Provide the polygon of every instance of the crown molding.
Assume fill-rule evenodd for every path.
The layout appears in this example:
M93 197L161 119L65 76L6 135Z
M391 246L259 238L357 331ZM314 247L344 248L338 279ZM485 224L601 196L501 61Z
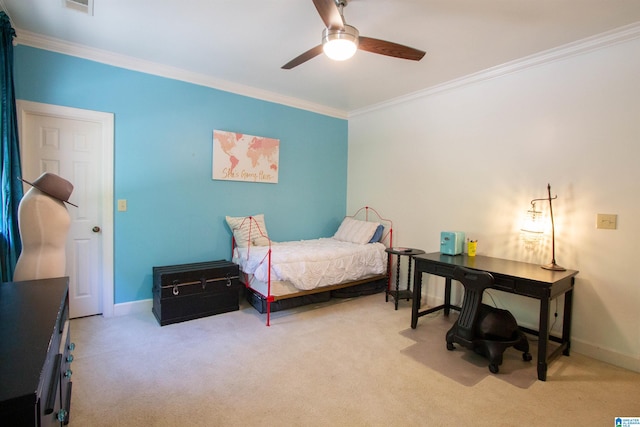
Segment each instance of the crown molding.
M210 76L135 58L85 46L45 36L16 28L16 37L14 43L81 58L122 68L182 81L216 89L265 101L271 102L341 119L347 119L347 112L272 92L215 78Z
M640 38L640 21L610 31L538 53L493 67L453 80L396 98L360 109L351 111L348 116L350 118L414 100L431 96L437 94L506 75L568 58L635 39Z

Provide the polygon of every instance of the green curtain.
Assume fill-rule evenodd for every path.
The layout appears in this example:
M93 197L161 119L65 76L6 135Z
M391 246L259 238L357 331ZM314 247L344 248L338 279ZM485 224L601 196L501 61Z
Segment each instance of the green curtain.
M0 256L1 278L3 282L12 280L15 266L21 250L21 244L18 226L18 206L23 195L22 184L17 178L21 175L16 108L13 75L13 40L15 32L6 13L0 10L0 87L1 91L0 110L0 158L2 218L0 224Z

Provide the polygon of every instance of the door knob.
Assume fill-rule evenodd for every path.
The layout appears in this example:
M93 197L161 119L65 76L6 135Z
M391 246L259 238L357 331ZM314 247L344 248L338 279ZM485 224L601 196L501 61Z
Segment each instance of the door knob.
M92 229L93 232L97 233L101 231L100 227L98 226L94 226Z

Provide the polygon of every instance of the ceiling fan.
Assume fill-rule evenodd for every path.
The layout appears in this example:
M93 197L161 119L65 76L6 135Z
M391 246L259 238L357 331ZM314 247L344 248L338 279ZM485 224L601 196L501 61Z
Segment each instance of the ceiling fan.
M356 28L346 24L343 14L343 8L347 6L348 0L312 0L326 27L323 31L321 44L305 52L281 67L283 69L291 69L315 57L323 52L332 59L339 60L345 60L354 55L357 49L363 50L373 53L417 61L421 60L426 52L399 44L373 38L361 36Z

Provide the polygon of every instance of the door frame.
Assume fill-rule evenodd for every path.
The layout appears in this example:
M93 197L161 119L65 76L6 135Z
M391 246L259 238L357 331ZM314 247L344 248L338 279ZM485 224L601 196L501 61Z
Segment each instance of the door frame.
M54 105L22 100L17 100L16 104L18 112L18 122L19 136L25 133L22 127L25 122L24 118L29 114L34 114L73 120L84 120L101 124L102 133L102 174L100 182L103 189L101 234L102 238L102 315L106 317L114 316L114 170L114 114L110 113ZM21 152L24 152L22 138L20 138Z

